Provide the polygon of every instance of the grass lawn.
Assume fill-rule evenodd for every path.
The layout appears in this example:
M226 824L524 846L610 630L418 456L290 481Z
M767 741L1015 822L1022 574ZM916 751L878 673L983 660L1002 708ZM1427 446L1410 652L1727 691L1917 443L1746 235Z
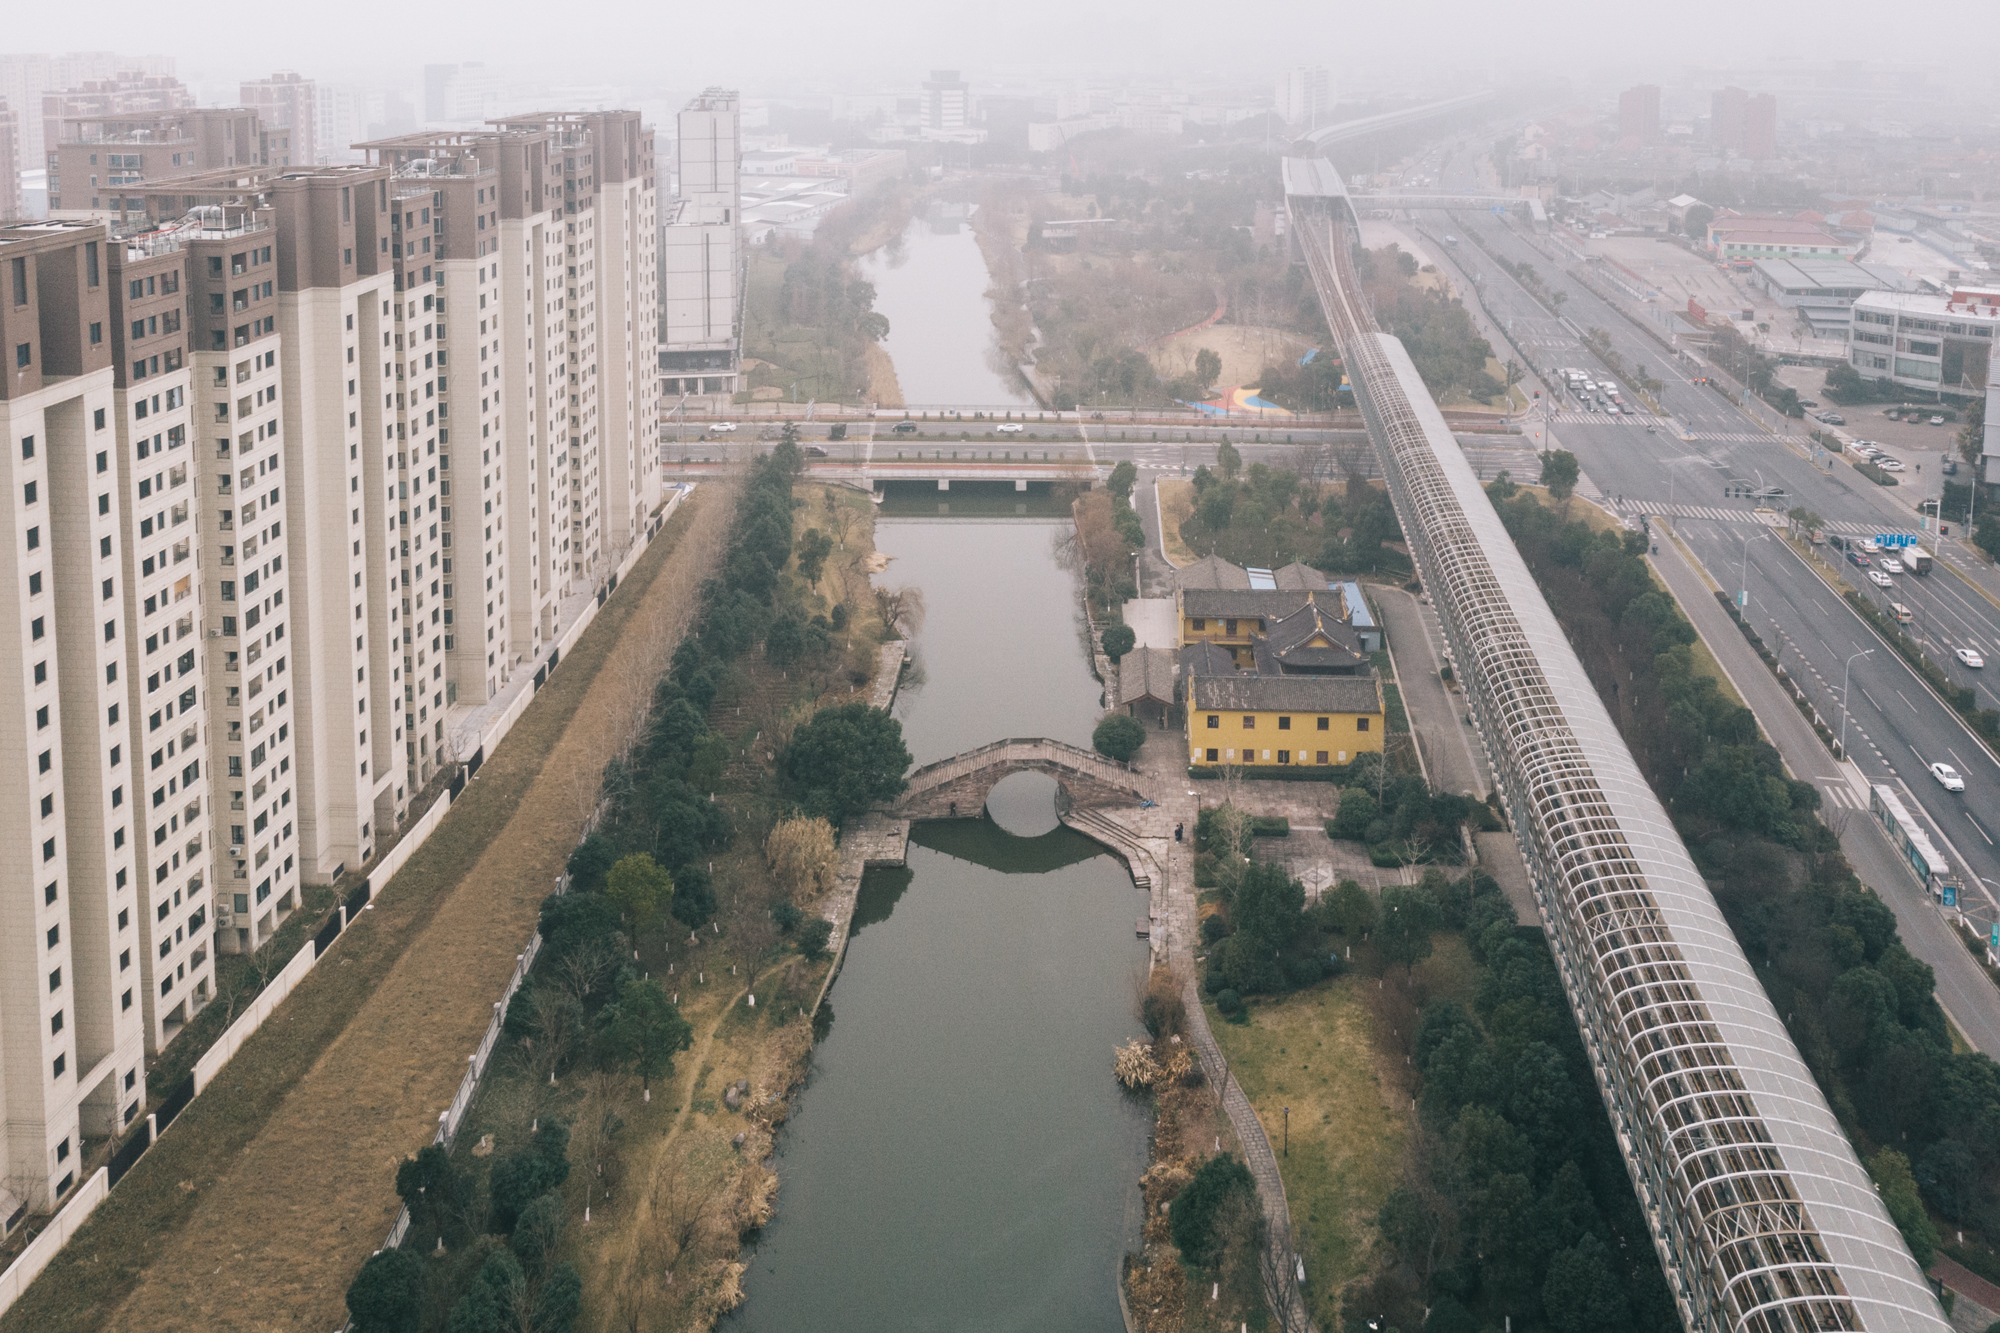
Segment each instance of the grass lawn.
M1352 973L1299 994L1252 1003L1247 1023L1234 1024L1209 1011L1212 1030L1276 1150L1284 1147L1286 1118L1282 1108L1290 1107L1290 1151L1279 1160L1295 1232L1307 1260L1307 1299L1321 1328L1338 1328L1337 1294L1343 1286L1370 1269L1375 1241L1373 1218L1393 1183L1408 1130L1408 1117L1395 1109L1403 1093L1387 1072L1374 1038L1376 1019L1362 993L1376 984L1368 977Z
M1373 1219L1400 1171L1410 1126L1409 1093L1380 999L1385 994L1364 958L1356 957L1357 970L1290 996L1251 1001L1246 1022L1232 1023L1207 1006L1211 1029L1274 1147L1283 1154L1289 1108L1290 1146L1279 1159L1289 1210L1307 1269L1306 1300L1322 1329L1340 1328L1337 1298L1341 1287L1370 1270L1376 1239ZM1460 936L1438 935L1432 957L1415 968L1409 990L1417 996L1472 1000L1477 970Z
M1192 481L1177 479L1169 480L1163 479L1156 482L1166 557L1177 566L1191 564L1198 558L1182 539L1180 533L1181 526L1191 515L1194 502L1194 487Z

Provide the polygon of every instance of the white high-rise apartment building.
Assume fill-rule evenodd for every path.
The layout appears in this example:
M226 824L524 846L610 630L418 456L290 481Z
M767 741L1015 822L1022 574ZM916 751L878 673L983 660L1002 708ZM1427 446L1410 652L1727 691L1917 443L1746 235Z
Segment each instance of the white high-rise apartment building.
M660 370L662 394L732 394L737 388L740 331L738 302L742 278L739 103L736 92L713 87L688 103L677 117L678 195L660 211Z
M79 1180L85 1141L117 1135L145 1106L143 1055L164 1045L212 994L215 795L204 677L208 648L193 544L199 525L180 256L170 244L130 251L97 222L49 222L0 227L0 329L10 372L0 384L6 480L0 597L12 610L16 650L0 656L0 721L17 756L0 795L0 825L14 854L0 871L0 1183L0 1223L59 1204Z
M658 508L656 228L651 138L634 112L542 117L461 135L379 145L373 165L292 169L255 162L135 186L123 214L0 226L0 486L0 625L13 624L17 651L0 656L0 729L19 758L0 782L0 828L13 852L0 874L0 1222L58 1205L85 1175L83 1158L145 1110L144 1063L214 997L214 953L260 946L301 903L300 887L362 866L394 838L420 788L458 755L445 718L454 704L482 705L545 656L562 616L598 586Z
M1274 99L1274 108L1278 117L1288 125L1311 130L1330 119L1333 100L1333 83L1329 70L1324 67L1297 67L1283 71L1277 78Z
M560 164L564 254L563 303L565 345L554 364L569 377L566 444L570 475L570 565L593 583L609 568L643 533L647 515L659 505L662 479L658 448L659 388L653 352L659 317L658 251L654 137L635 111L518 115L494 122L509 131L543 131L549 135L550 173Z

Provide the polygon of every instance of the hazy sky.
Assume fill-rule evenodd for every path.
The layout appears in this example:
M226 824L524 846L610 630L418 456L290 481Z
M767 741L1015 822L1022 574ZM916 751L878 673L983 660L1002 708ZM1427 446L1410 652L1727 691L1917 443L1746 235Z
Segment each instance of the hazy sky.
M1327 63L1346 86L1377 82L1384 74L1436 79L1472 69L1666 79L1692 65L1722 67L1846 59L1938 64L1995 75L2000 26L1992 0L1945 0L1907 12L1852 0L1672 0L1642 4L1597 0L1376 0L1371 4L1317 0L1164 0L1147 4L1081 0L1018 0L978 6L923 0L794 0L666 5L653 0L574 0L433 5L377 0L267 7L253 21L194 21L185 7L114 0L79 8L14 0L0 32L0 49L19 52L100 49L176 55L186 75L234 76L283 67L328 80L367 77L402 83L426 62L483 60L559 82L700 85L718 81L773 96L791 82L822 88L901 82L931 66L998 72L1163 71L1250 74L1282 64Z

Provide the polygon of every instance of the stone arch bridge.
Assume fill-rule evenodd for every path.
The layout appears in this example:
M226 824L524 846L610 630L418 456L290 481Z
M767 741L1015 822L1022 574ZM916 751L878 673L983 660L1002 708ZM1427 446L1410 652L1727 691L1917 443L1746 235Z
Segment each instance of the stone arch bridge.
M1139 804L1143 798L1134 784L1135 775L1118 763L1089 750L1047 738L1009 738L918 768L909 775L907 790L894 806L897 815L915 819L978 815L994 785L1009 774L1036 771L1054 777L1059 785L1058 808L1064 811L1080 808Z

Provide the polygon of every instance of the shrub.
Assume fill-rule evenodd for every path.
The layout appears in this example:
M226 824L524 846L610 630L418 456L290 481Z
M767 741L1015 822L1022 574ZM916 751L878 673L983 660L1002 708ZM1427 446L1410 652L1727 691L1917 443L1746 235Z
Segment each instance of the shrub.
M357 1333L415 1333L421 1316L424 1275L422 1260L402 1250L378 1250L366 1261L346 1292L346 1305Z
M1233 1016L1243 1009L1243 1000L1236 990L1225 987L1214 996L1217 1010L1226 1016Z
M1185 1005L1173 974L1161 968L1151 978L1141 1006L1141 1018L1149 1033L1158 1041L1185 1030L1186 1016Z
M1106 655L1114 664L1120 661L1123 656L1131 652L1136 644L1136 633L1130 626L1119 623L1107 626L1101 636L1101 644Z
M1119 762L1128 762L1136 755L1146 740L1146 729L1136 718L1123 714L1113 714L1105 717L1097 724L1092 737L1093 747L1100 753Z
M773 909L773 918L781 932L790 933L800 922L803 914L796 904L789 901L780 901Z
M808 897L831 888L835 882L839 858L832 825L825 818L799 816L778 822L773 826L765 844L766 855L774 876L787 892L797 897Z
M671 910L676 919L691 929L707 923L714 914L717 905L711 878L705 868L689 864L676 872L676 881Z
M571 887L574 891L595 892L601 890L608 872L617 859L616 849L604 835L593 833L579 844L568 859L567 868L572 880Z
M567 1127L554 1118L544 1118L527 1147L495 1162L489 1176L494 1228L497 1234L510 1234L521 1216L534 1199L564 1184L570 1170L566 1152L569 1136Z
M1315 984L1328 975L1325 964L1327 960L1315 955L1288 960L1284 966L1286 980L1292 989L1301 989Z
M1370 823L1375 820L1380 810L1372 792L1358 787L1351 787L1343 790L1335 817L1326 821L1325 828L1328 838L1357 841L1363 839Z
M1248 1169L1231 1155L1223 1154L1206 1160L1174 1199L1170 1212L1172 1237L1184 1260L1196 1266L1206 1266L1217 1258L1220 1247L1216 1224L1226 1205L1235 1197L1254 1197L1255 1183Z
M816 961L825 956L832 933L832 923L821 917L815 916L804 922L795 932L800 952L810 960Z
M1290 830L1288 818L1281 816L1259 816L1251 818L1250 825L1253 836L1272 837L1288 836Z
M1226 918L1219 912L1203 918L1201 925L1201 937L1204 943L1213 944L1225 938L1229 933L1229 927Z

